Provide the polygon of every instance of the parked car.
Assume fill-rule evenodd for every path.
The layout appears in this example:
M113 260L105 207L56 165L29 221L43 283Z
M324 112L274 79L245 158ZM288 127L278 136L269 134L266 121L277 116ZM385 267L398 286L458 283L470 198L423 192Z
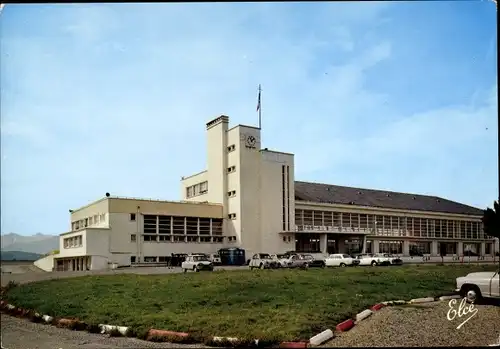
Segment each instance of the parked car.
M210 254L209 258L215 266L216 265L220 265L222 264L221 261L221 257L217 254Z
M385 265L389 265L393 264L396 265L404 263L399 257L394 257L389 254L378 253L376 254L361 254L355 257L359 262L358 264L361 266L366 266L370 265L372 266Z
M192 270L196 272L203 270L213 271L214 269L213 263L205 256L203 255L188 255L185 260L186 261L182 262L181 267L185 274L188 270Z
M266 253L256 253L251 259L249 265L250 269L258 268L263 269L275 269L281 267L281 264L277 261L272 259L270 255Z
M389 258L390 264L391 265L401 265L403 264L403 260L400 257L392 255L393 254L384 254L384 257Z
M287 254L272 254L271 257L273 260L278 262L279 264L280 262L280 267L287 267L287 261L289 257L289 255Z
M285 258L285 263L287 268L297 268L308 269L309 267L309 261L303 258L300 254L294 254L289 256L286 260Z
M308 261L308 266L311 267L316 267L325 268L326 266L325 260L323 259L318 259L311 255L303 255L303 258Z
M465 276L456 278L456 291L469 302L475 302L479 301L483 298L495 298L500 299L500 269L495 272L478 272L470 273Z
M360 263L356 259L349 255L345 254L331 254L325 259L325 263L326 267L339 267L354 266L359 264Z

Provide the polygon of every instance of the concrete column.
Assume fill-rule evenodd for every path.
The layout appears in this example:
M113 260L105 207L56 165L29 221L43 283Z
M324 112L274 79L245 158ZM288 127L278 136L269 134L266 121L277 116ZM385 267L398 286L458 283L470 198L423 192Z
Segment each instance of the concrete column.
M431 256L434 257L439 256L438 246L438 242L434 240L433 240L431 244Z
M379 253L379 241L375 239L373 239L372 244L373 253Z
M337 238L337 245L338 253L346 253L345 238L346 240L346 238L342 236L339 238Z
M410 256L409 245L409 241L407 240L403 240L403 256Z
M486 244L485 242L481 242L480 249L480 256L485 256L486 250Z
M366 253L367 241L367 237L368 236L364 235L362 237L362 248L361 252L362 254Z
M320 249L321 253L327 253L327 239L328 235L325 233L320 235Z
M460 256L463 254L463 242L459 241L458 243L457 241L457 255Z

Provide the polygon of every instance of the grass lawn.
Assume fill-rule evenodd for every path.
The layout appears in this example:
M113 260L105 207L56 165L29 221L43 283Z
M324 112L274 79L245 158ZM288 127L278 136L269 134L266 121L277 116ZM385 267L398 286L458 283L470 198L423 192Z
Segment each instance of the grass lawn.
M203 336L211 335L249 338L289 340L306 339L352 316L377 302L440 295L454 290L456 277L475 271L496 270L496 265L466 266L420 266L339 268L333 269L234 271L227 271L161 275L143 275L125 274L109 276L89 276L40 282L18 286L8 291L6 298L17 306L33 309L41 313L61 317L75 317L87 323L131 326L138 330L153 328L187 332Z

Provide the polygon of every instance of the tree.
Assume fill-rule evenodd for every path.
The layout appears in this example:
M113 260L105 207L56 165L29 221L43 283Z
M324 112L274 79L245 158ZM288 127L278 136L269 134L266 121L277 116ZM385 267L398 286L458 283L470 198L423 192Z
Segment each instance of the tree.
M483 211L483 218L482 218L484 233L489 236L495 237L500 240L500 205L498 201L494 201L493 205L493 209L489 208ZM499 263L500 265L500 258ZM496 251L493 252L496 253Z

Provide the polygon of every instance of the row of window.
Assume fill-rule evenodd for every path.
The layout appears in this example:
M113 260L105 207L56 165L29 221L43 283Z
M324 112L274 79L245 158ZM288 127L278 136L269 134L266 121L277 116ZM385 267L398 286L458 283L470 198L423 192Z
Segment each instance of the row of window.
M208 192L208 181L206 181L190 186L186 188L186 198L189 198L205 194Z
M363 229L370 229L374 234L382 236L407 236L422 237L451 238L484 239L485 237L481 222L473 221L446 220L409 217L387 216L366 214L333 212L329 211L295 210L295 222L298 230L327 230L331 227L354 232Z
M190 242L199 243L223 243L224 237L220 236L194 236L190 235L186 236L182 235L172 235L174 236L166 235L160 235L153 234L149 235L142 235L143 242L185 242L192 243ZM131 242L137 242L137 234L131 234Z
M143 233L148 234L184 235L205 235L222 236L223 232L223 219L219 218L189 217L158 215L144 215L143 224Z
M104 214L98 214L93 216L78 220L71 223L72 225L72 231L74 231L88 227L89 227L104 223L106 215Z
M74 248L83 246L83 239L82 235L77 235L79 236L68 237L70 238L64 238L63 241L64 248Z

